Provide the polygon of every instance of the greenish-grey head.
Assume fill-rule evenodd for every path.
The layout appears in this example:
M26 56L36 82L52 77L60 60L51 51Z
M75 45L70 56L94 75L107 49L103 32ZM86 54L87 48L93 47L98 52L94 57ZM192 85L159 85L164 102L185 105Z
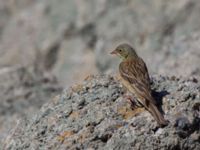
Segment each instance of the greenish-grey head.
M135 49L128 44L126 43L122 43L124 44L119 44L121 45L117 46L115 50L111 52L111 54L115 54L123 58L124 59L130 58L134 58L138 57L136 52Z

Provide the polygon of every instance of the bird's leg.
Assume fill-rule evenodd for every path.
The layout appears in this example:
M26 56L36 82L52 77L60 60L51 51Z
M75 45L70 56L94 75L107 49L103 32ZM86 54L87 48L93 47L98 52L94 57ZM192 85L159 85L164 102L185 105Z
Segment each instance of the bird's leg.
M126 100L126 102L127 100L130 105L132 110L136 109L137 107L135 100L133 96L129 94L126 94L122 97Z

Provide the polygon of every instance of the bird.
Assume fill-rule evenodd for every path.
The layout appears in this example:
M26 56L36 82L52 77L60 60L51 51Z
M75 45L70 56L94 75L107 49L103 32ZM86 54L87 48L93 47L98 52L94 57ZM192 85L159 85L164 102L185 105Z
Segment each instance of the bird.
M152 92L150 84L150 79L147 67L145 63L142 58L138 56L135 49L127 43L123 43L121 44L115 48L116 49L110 53L114 54L122 58L122 62L119 65L119 73L123 86L136 97L136 103L133 104L137 104L145 108L154 118L157 122L160 127L164 127L164 126L168 125L168 120L166 120L159 110L158 110L156 102L152 95Z

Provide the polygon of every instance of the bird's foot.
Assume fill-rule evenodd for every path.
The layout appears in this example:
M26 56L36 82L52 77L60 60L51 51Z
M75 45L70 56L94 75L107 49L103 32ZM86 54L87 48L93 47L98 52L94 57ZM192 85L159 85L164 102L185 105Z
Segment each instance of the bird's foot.
M127 102L128 100L128 104L129 103L132 110L135 110L137 107L134 97L130 95L124 95L123 97Z

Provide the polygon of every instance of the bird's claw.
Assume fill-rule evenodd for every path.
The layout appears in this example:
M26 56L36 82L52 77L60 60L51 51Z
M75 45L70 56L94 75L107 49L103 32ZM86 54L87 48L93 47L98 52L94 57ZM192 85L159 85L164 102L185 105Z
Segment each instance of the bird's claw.
M128 100L128 104L129 103L132 110L136 109L137 107L137 106L133 97L129 95L124 95L123 97L127 102Z

